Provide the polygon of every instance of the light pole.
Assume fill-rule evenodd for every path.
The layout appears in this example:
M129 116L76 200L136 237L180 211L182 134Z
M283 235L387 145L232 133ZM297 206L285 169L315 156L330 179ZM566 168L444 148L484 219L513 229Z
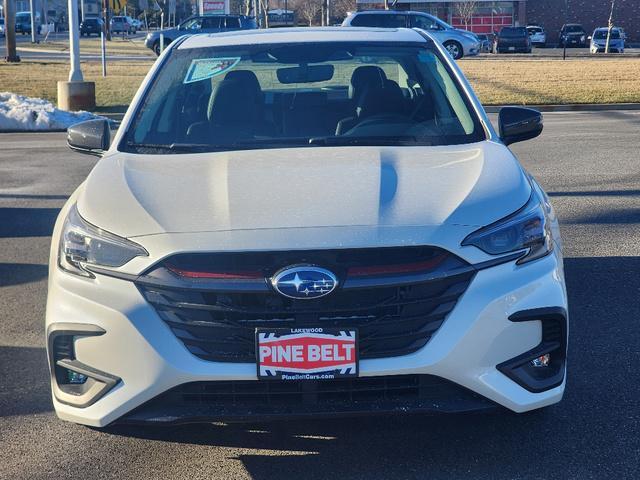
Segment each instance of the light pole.
M68 81L59 81L57 85L58 101L59 108L65 110L93 110L95 107L95 83L84 81L80 65L79 36L78 0L68 0L69 35L70 49L70 69Z
M4 0L5 31L6 55L5 60L10 63L15 63L20 62L20 58L17 54L16 49L15 26L15 5L14 0Z
M30 3L30 13L31 35L31 42L35 44L36 42L37 44L37 32L38 34L36 27L36 15L35 0L30 0L29 5Z

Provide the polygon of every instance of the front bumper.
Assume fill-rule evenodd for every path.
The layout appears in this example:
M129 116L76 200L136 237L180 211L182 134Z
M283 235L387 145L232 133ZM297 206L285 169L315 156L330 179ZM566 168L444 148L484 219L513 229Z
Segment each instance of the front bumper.
M105 332L98 335L76 336L74 341L75 359L83 365L115 380L113 386L95 401L80 409L53 396L56 413L62 419L94 426L104 426L121 419L140 420L158 419L158 412L140 416L140 407L175 388L195 382L254 382L258 386L255 364L204 361L191 354L166 325L132 282L101 275L90 281L65 274L53 265L51 270L47 308L47 328L50 332L65 323L67 328L75 324L88 325ZM542 323L538 321L513 321L508 318L519 311L555 306L566 310L567 302L560 253L556 250L551 254L523 267L511 262L479 271L444 323L425 347L412 354L396 357L361 360L360 377L422 376L451 382L461 391L471 391L473 399L480 400L474 409L493 402L518 413L560 402L564 389L564 364L560 384L550 389L536 393L524 387L500 371L497 367L539 346L543 339ZM227 412L209 409L206 415L195 410L169 413L159 419L169 422L216 418L237 419L255 418L252 414L242 415L241 411ZM412 410L439 410L433 406L443 404L439 401L413 404ZM399 404L392 403L381 409L366 407L365 411L395 411ZM305 414L300 410L286 410L290 414ZM354 414L353 408L337 413ZM314 416L319 411L311 410L306 413ZM448 408L455 411L472 408Z

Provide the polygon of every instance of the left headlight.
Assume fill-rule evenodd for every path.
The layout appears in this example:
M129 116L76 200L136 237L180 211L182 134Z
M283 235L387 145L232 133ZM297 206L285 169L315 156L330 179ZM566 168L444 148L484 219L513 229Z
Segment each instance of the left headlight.
M551 208L544 198L540 198L535 189L526 205L511 215L491 225L482 228L472 233L463 240L462 246L472 245L477 247L489 254L494 255L504 254L512 252L523 251L523 256L518 259L517 263L522 264L543 257L552 251L554 245L548 213L552 212Z
M86 264L105 267L118 267L125 264L136 256L147 256L148 252L140 245L101 229L88 223L79 215L76 205L72 206L64 223L60 241L58 256L58 264L60 268L70 273L86 277L93 277L92 273L85 268Z

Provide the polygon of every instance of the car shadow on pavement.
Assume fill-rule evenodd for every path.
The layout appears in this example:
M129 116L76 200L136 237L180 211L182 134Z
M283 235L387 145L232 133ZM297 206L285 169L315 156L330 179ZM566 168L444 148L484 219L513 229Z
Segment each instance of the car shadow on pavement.
M51 236L55 222L60 210L59 208L6 208L0 208L0 238L46 237Z
M0 263L0 287L28 283L38 281L48 276L48 266L43 264L6 263Z
M433 416L372 417L271 423L258 425L224 424L148 428L117 426L107 430L106 434L193 445L230 447L244 450L236 457L254 479L280 478L327 478L335 475L346 478L583 478L587 473L595 478L629 478L640 435L640 417L634 413L640 411L640 369L636 368L640 350L640 330L637 326L640 318L640 257L582 257L564 259L570 309L569 371L564 402L545 409L519 415L502 410L492 414L456 414Z
M45 348L39 347L28 347L0 346L0 417L37 414L38 413L49 412L53 410L50 391L48 367Z

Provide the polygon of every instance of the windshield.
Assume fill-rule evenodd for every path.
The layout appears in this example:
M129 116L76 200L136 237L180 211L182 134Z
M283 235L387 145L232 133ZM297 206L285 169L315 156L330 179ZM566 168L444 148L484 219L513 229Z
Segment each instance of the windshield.
M527 36L527 32L525 28L509 27L505 27L500 31L499 35L502 37L525 37Z
M593 38L595 39L602 40L606 40L608 31L606 30L596 30L594 33ZM620 39L620 34L618 30L612 30L611 32L610 39Z
M173 50L157 75L130 125L120 146L121 150L148 153L193 152L313 146L360 145L439 145L468 143L483 140L485 136L477 116L445 65L432 50L413 44L338 43L256 45Z
M577 25L570 25L566 27L565 31L569 33L582 33L585 31L584 30L581 26Z
M30 14L28 13L19 13L17 14L16 15L16 20L19 21L30 21Z

